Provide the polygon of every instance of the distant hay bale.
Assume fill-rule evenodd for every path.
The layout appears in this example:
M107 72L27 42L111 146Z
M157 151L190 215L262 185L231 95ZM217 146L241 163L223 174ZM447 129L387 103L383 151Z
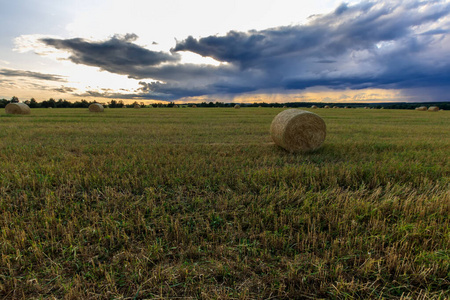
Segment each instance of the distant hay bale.
M426 111L427 109L427 107L426 106L422 106L420 107L416 107L415 110L422 111Z
M192 105L192 108L197 108L197 106L196 105Z
M271 136L274 142L279 146L290 152L303 152L317 150L323 143L326 136L326 125L321 117L314 113L298 109L287 109L278 114L272 121L270 129Z
M103 105L102 105L98 103L94 103L90 105L89 106L89 111L92 112L103 112L104 110L104 109Z
M176 105L173 105L173 108L178 108L180 106Z
M333 109L338 109L340 107L336 106L333 106Z
M428 109L428 111L439 111L439 107L435 106L430 106Z
M10 103L6 105L5 110L6 114L30 114L31 111L28 105L24 103Z
M331 107L327 105L325 105L325 106L323 107L327 109Z
M233 107L236 109L240 109L240 105L237 104Z
M283 105L283 108L287 108L286 104L284 107Z
M136 104L132 107L135 109L139 109L142 107L138 104Z
M311 107L312 109L316 109L319 108L315 105L312 105Z

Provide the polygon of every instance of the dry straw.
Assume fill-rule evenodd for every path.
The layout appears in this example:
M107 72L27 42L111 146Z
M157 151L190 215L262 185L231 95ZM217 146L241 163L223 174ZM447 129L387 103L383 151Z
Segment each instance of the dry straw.
M272 121L270 129L271 136L274 142L279 146L290 152L303 152L317 150L323 143L326 136L326 125L321 117L314 113L298 109L287 109L278 114Z
M325 106L323 107L327 109L331 107L327 105L325 105Z
M197 108L197 105L192 105L192 108Z
M30 110L29 106L24 103L10 103L6 105L5 110L6 114L30 114L31 110Z
M428 108L428 111L439 111L439 107L435 106L432 106Z
M427 109L427 107L426 106L422 106L420 107L416 107L415 110L422 111L426 111Z
M236 109L240 109L240 105L237 104L233 107Z
M138 104L135 104L134 107L134 109L139 109L142 107Z
M315 105L312 105L311 107L312 109L316 109L319 108Z
M104 111L104 107L100 104L98 103L94 103L89 106L89 111L92 112L102 112Z

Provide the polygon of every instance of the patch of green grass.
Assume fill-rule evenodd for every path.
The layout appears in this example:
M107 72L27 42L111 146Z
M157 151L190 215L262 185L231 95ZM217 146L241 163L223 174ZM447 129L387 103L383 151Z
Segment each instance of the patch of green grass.
M316 152L305 154L290 154L274 145L268 132L272 119L281 109L249 108L235 109L215 108L180 109L158 108L154 109L110 109L101 114L93 114L84 109L36 109L26 116L10 116L0 113L0 296L9 299L68 298L140 299L180 297L197 299L238 298L242 299L267 298L360 298L445 299L449 297L450 185L450 116L447 111L435 113L398 110L315 110L327 123L327 138L323 147Z

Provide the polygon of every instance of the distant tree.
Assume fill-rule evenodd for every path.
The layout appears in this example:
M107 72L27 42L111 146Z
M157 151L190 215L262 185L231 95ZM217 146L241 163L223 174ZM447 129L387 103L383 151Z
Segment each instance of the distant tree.
M18 103L19 102L19 98L15 96L13 96L10 101L12 103Z
M30 108L37 108L39 107L39 103L33 98L31 98L28 105L29 105Z
M5 99L1 99L0 102L0 108L4 108L9 102L9 101Z
M118 103L117 102L116 100L111 100L108 104L109 107L112 108L116 108Z

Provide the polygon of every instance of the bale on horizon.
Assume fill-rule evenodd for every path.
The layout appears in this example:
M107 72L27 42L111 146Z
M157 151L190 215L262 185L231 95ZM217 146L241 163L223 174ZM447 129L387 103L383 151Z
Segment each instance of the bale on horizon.
M428 111L439 111L439 107L435 106L430 106L428 109Z
M142 107L138 104L134 104L134 109L139 109Z
M319 108L315 105L312 105L311 107L312 109L316 109Z
M20 102L21 103L10 103L6 105L5 109L5 113L8 114L30 114L31 111L28 105Z
M329 105L325 105L325 106L323 107L327 109L331 107Z
M270 129L272 140L279 146L290 152L304 152L316 150L323 144L326 136L326 125L324 121L321 117L314 113L298 109L287 109L278 114L272 121Z
M236 109L240 109L240 105L238 104L237 104L233 107Z
M197 105L192 105L192 108L197 108Z
M90 105L89 106L89 111L92 112L103 112L104 110L104 106L99 103L94 103Z
M422 106L420 107L416 107L415 110L422 111L426 111L427 109L427 107L426 106Z

